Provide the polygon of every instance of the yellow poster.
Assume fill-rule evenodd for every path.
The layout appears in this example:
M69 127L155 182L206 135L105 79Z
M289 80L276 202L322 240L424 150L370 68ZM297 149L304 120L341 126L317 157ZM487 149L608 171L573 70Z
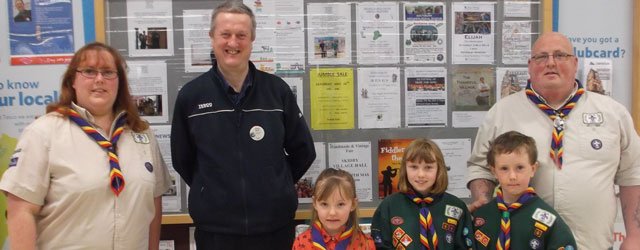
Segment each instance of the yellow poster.
M314 130L354 129L354 77L352 68L312 68L310 72L310 87L311 109L311 125Z

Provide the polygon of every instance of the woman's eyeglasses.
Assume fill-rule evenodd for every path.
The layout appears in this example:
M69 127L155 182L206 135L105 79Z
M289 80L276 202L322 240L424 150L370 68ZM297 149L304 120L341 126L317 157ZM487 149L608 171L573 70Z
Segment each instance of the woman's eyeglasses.
M81 69L75 70L80 73L84 76L84 77L92 79L96 78L100 73L104 79L108 79L110 80L114 79L118 77L117 71L107 70L99 70L88 68L84 69Z

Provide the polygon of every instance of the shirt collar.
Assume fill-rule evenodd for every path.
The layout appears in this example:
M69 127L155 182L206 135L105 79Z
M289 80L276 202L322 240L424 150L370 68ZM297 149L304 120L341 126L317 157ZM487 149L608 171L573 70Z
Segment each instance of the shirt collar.
M213 66L215 70L215 75L220 81L224 90L227 91L232 91L229 93L238 94L230 85L224 78L222 74L217 66L217 63L214 62ZM250 67L246 77L245 77L240 93L244 93L248 88L248 87L252 86L251 71L251 67Z
M339 232L336 236L332 236L328 234L324 228L320 228L322 229L320 231L323 238L323 240L325 243L325 244L330 242L333 241L337 241L340 236L341 235L345 232L346 228L346 226L342 226L340 229L340 234Z
M95 126L95 119L93 115L86 109L78 105L74 102L71 103L71 108L77 112L81 117L82 118L90 123ZM118 114L114 117L114 121L118 120L121 116L125 115L126 113L125 111L121 111L117 113Z
M569 100L571 100L577 92L579 88L579 86L577 81L578 80L574 81L574 87L570 95L561 103L563 103L563 107ZM556 109L556 107L554 107L553 107L545 100L543 96L536 92L536 90L532 87L531 89L536 96L544 103L550 107ZM557 107L558 109L559 108L561 107Z

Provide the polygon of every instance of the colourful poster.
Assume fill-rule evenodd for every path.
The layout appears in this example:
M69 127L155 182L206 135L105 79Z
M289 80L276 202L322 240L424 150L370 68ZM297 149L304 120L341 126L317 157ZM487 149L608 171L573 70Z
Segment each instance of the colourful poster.
M11 59L11 65L57 64L66 64L70 62L74 49L73 17L72 12L72 5L70 0L40 0L36 1L28 0L8 0L7 4L9 12L9 34Z
M313 68L310 72L310 88L311 110L311 127L315 130L354 129L354 77L352 68Z
M378 141L378 190L379 198L383 199L387 196L398 191L398 187L399 173L405 148L414 140L412 139L382 139Z

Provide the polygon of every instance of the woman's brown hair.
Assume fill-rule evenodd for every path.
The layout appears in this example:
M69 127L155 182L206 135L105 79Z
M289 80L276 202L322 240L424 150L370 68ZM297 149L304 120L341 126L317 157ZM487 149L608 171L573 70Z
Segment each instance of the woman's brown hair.
M127 124L130 129L136 132L141 132L145 130L149 127L148 123L140 118L133 99L130 94L125 61L118 51L108 45L98 42L94 42L85 45L74 54L63 76L62 81L59 98L58 102L49 104L46 109L46 113L59 111L60 109L71 108L71 102L77 102L77 98L73 83L76 76L78 68L82 62L86 60L90 51L101 52L105 51L112 56L117 70L118 82L118 91L113 108L114 113L122 111L126 111L127 117ZM69 115L66 113L62 113L65 117Z

